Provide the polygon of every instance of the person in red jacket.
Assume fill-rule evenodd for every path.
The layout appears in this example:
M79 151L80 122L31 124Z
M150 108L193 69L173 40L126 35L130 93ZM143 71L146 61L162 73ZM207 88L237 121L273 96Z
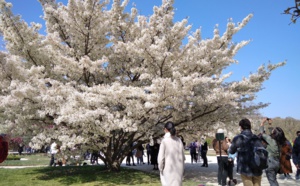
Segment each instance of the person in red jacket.
M8 143L9 139L7 135L5 134L1 134L0 137L0 163L1 163L6 160L6 159L8 155Z

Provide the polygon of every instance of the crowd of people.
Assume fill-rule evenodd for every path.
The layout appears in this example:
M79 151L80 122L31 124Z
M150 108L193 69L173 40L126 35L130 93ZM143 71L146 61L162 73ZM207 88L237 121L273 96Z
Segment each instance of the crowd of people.
M244 118L239 122L240 134L234 136L232 140L224 135L224 129L218 129L216 136L211 145L215 151L218 165L218 174L217 176L218 184L223 186L228 185L237 185L237 180L232 173L235 166L236 172L240 177L244 186L261 186L262 174L265 173L270 186L278 186L277 175L282 174L285 179L291 179L292 167L293 162L297 169L295 175L295 179L300 181L300 131L297 131L296 139L292 143L286 138L283 130L279 127L272 127L272 119L264 118L259 127L259 134L252 133L252 125L249 119ZM183 177L185 156L184 155L184 147L181 142L180 138L177 137L175 128L173 122L167 122L165 126L165 134L159 148L158 159L158 165L160 173L161 183L164 186L181 186ZM190 151L191 163L198 163L202 157L203 162L202 167L208 167L207 158L207 142L202 137L201 142L195 140L188 145ZM268 135L265 130L265 125L268 125L269 133ZM236 159L236 166L234 163Z
M232 173L235 166L237 175L240 175L243 185L248 186L261 186L262 174L265 172L268 181L271 186L278 186L277 175L282 174L285 179L292 179L292 163L296 166L295 180L300 180L300 131L297 131L295 140L291 143L285 136L284 131L279 127L272 127L272 119L264 118L259 127L259 134L255 135L252 131L252 125L249 119L246 118L239 121L240 133L231 139L226 136L224 129L218 129L215 138L212 142L212 146L215 152L218 166L218 172L217 176L218 184L223 186L228 185L237 184L237 180ZM165 134L162 139L156 139L151 143L144 145L135 143L131 144L136 148L129 152L126 158L126 165L128 166L145 165L143 164L153 165L153 170L159 170L161 182L163 186L181 186L183 178L185 161L185 155L184 151L186 146L182 136L178 135L175 128L175 124L169 121L165 124L164 129ZM191 163L199 163L201 158L203 163L200 167L208 167L207 155L208 147L208 143L204 137L199 141L196 139L188 145L191 158ZM4 161L7 156L8 146L6 135L0 135L1 161ZM59 146L54 142L50 147L51 160L50 161L50 166L57 166L56 156L60 151ZM90 153L91 160L91 164L98 164L98 152ZM268 125L268 134L265 129L265 125ZM258 157L260 165L256 165ZM236 159L236 166L234 163Z

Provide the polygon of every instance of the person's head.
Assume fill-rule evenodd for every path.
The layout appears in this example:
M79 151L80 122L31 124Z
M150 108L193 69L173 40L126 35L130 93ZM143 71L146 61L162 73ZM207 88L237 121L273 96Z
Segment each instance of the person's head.
M226 135L225 140L228 144L229 143L231 142L231 138L230 140Z
M300 131L297 131L296 134L298 136L300 136Z
M239 126L240 126L242 130L249 129L251 130L251 123L249 119L245 118L241 120L240 119Z
M172 136L176 135L176 131L174 123L170 121L168 121L165 125L165 129L166 129L168 133L169 131Z
M271 135L272 138L281 145L285 144L286 138L284 132L280 127L277 127L273 129Z

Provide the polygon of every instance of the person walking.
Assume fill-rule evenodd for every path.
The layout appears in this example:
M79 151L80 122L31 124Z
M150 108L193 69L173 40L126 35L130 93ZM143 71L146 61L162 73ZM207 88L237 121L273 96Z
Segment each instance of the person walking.
M48 165L52 166L56 166L56 162L55 161L56 157L55 157L58 152L59 148L58 150L58 144L57 146L56 142L53 142L50 147L50 153L51 155L50 164Z
M228 150L228 153L233 154L237 153L237 173L239 173L241 177L244 186L260 186L261 184L262 174L262 170L258 169L252 170L249 165L250 164L244 163L245 158L246 159L250 159L249 155L251 154L249 153L239 152L238 149L252 144L247 143L247 139L246 141L245 138L250 138L254 135L253 134L251 130L251 122L246 118L241 120L240 119L239 125L241 132L240 134L234 137Z
M292 170L291 160L292 154L292 146L290 142L286 139L285 143L283 144L281 148L280 163L280 169L284 175L284 179L291 179L290 173L294 172Z
M235 179L233 179L233 171L234 163L236 156L237 152L233 154L228 153L228 179L229 177L228 185L231 185L231 183L237 184L237 180ZM231 139L230 139L227 137L225 137L225 140L230 148L231 145Z
M150 144L149 143L146 145L147 156L147 160L148 166L150 164L151 152Z
M158 170L158 159L157 161L160 146L157 141L157 139L154 139L154 145L149 147L151 148L151 163L154 167L153 166L153 170Z
M202 144L200 140L198 147L198 156L197 156L199 164L201 161L201 154Z
M292 150L292 158L293 162L296 167L297 171L296 169L295 179L298 180L300 180L300 131L297 131L297 136L295 140L294 141L293 147Z
M193 165L193 160L196 164L197 162L197 151L198 145L197 144L197 140L196 140L189 145L189 146L191 158L191 162Z
M143 160L144 150L144 148L142 144L140 144L137 148L136 154L137 162L138 166L140 163L140 165L145 164Z
M182 143L181 139L176 136L176 131L174 123L169 121L165 125L164 130L165 134L163 139L161 142L158 157L158 162L160 173L160 177L162 185L163 186L182 186L183 177L184 169L184 165L185 159L183 143Z
M131 166L131 160L132 152L131 151L129 152L128 153L126 157L126 166Z
M264 131L264 125L267 121L268 122L270 126L272 124L272 120L268 118L264 118L261 124L259 129L262 135L261 134L262 138L268 143L266 150L268 151L268 168L266 169L265 170L267 178L271 186L278 186L277 177L276 179L277 174L280 169L280 157L281 147L285 145L286 144L286 140L284 132L280 127L276 127L274 128L270 127L268 128L272 128L271 134L269 135L265 134Z
M224 139L224 133L223 129L218 129L217 133L222 134L223 134L223 138L222 140L215 138L213 141L213 149L215 150L217 158L218 164L218 184L223 186L227 185L226 182L228 175L228 155L227 151L229 147L227 143Z
M203 137L202 139L204 142L202 146L201 147L201 158L203 159L203 163L201 167L208 167L208 163L207 156L208 146L207 142Z
M97 150L93 150L91 154L90 161L90 162L93 166L95 164L98 165L99 164L98 160L99 156L99 152Z

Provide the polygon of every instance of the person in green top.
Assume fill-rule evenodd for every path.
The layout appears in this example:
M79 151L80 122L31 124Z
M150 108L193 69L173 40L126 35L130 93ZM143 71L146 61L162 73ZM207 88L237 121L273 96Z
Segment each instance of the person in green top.
M260 126L260 132L263 139L267 142L267 146L266 149L268 152L268 168L266 169L265 170L267 178L271 186L277 186L279 185L276 178L278 172L280 168L280 150L281 146L285 144L286 138L283 130L279 127L274 127L276 128L269 127L270 131L270 135L264 133L264 127L265 123L268 123L270 127L272 124L272 120L268 118L264 118Z

